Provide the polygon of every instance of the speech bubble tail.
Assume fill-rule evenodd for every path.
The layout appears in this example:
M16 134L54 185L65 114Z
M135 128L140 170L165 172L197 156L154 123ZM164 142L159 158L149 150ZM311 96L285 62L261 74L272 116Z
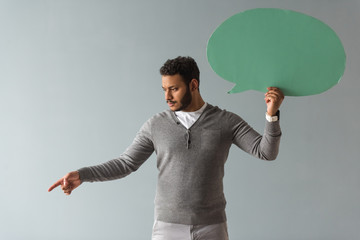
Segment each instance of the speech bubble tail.
M229 92L228 90L228 94L238 93L243 92L247 90L249 90L249 88L245 88L240 85L235 85Z

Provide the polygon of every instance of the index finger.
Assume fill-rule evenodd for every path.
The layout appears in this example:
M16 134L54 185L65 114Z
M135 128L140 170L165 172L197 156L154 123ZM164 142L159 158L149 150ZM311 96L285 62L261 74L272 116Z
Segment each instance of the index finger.
M52 185L48 190L48 192L52 191L52 190L60 185L61 185L61 184L63 181L63 179L61 179L59 180Z
M267 90L268 88L269 92L272 92L280 95L281 98L284 98L284 94L283 93L279 88L275 87L268 87Z
M281 90L279 88L275 87L267 87L268 90L274 90L276 91Z

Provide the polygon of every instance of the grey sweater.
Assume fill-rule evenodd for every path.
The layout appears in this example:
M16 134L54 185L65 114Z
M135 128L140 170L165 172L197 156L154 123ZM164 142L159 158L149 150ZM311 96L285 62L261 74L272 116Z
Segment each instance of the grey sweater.
M151 118L143 125L132 143L120 157L96 166L79 169L80 177L83 182L104 181L122 178L139 168L155 150L157 156L158 180L155 201L155 218L160 221L192 225L193 224L212 224L226 221L225 208L226 203L223 190L224 165L227 159L230 147L233 143L243 150L260 159L269 160L275 159L278 153L281 132L279 122L266 122L263 137L251 128L245 121L235 114L208 104L201 116L190 129L186 129L178 120L173 112L169 110L157 114Z

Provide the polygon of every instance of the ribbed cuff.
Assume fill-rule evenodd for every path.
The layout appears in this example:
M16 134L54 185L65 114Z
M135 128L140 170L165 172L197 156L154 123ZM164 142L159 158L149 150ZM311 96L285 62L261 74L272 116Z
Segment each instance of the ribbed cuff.
M83 168L81 168L77 170L79 173L81 182L93 182L92 177L93 179L93 175L90 169L91 168L85 167Z

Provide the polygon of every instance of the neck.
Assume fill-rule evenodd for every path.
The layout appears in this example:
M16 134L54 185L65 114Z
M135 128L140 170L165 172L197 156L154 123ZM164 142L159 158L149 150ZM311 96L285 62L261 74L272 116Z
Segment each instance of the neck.
M185 107L187 108L182 110L182 111L187 112L194 112L200 109L205 103L200 94L194 94L192 100L191 104L187 107Z

